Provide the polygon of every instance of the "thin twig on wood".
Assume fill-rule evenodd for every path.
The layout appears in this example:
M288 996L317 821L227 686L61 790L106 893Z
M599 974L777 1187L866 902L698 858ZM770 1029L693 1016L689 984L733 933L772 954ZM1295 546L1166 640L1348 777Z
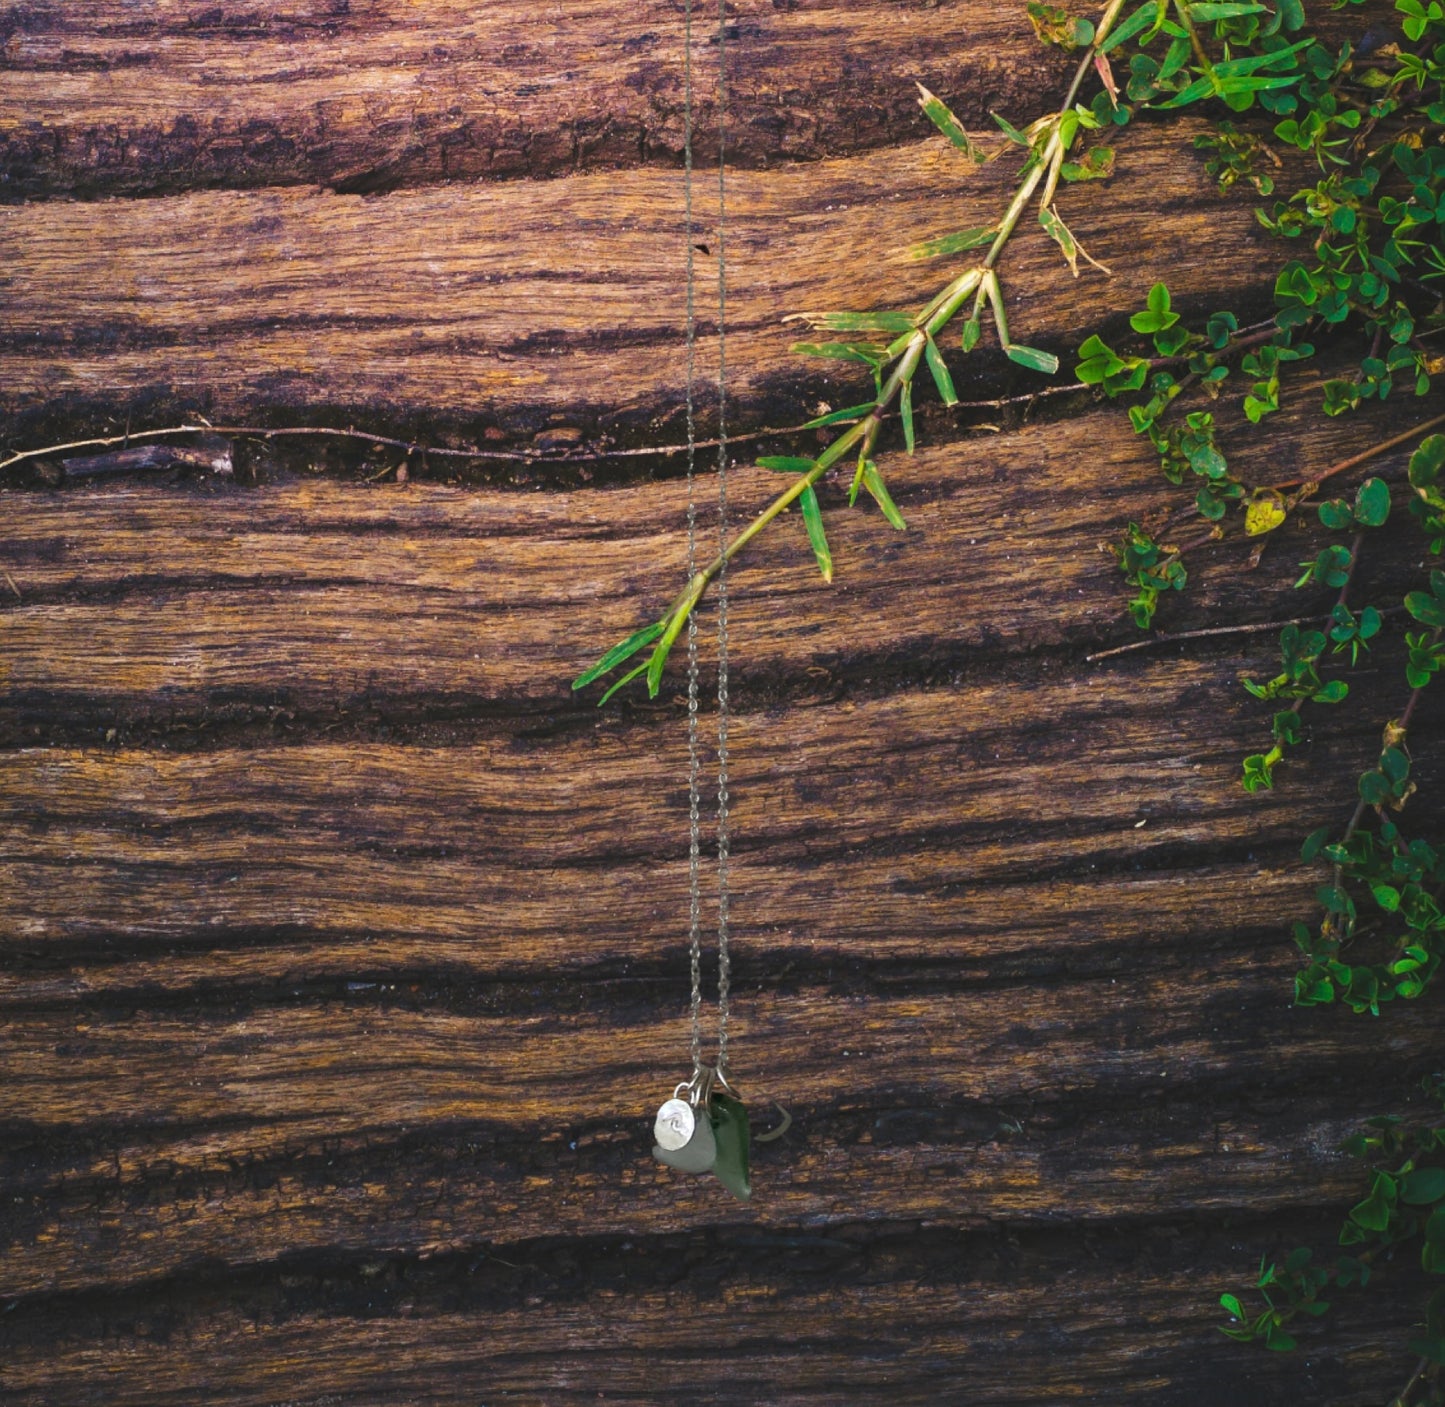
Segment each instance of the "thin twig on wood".
M1285 620L1206 628L1168 634L1156 633L1130 643L1087 655L1084 661L1090 663L1139 650L1190 639L1279 630L1291 625L1304 624L1315 618L1309 616Z

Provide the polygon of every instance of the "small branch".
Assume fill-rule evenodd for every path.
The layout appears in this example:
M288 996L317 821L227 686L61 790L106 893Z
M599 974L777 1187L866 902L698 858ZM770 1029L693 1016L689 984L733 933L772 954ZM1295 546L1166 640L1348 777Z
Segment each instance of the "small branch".
M1292 618L1292 619L1231 626L1205 628L1169 634L1157 633L1129 643L1085 656L1085 662L1090 663L1131 652L1191 639L1239 634L1260 633L1308 623L1313 617Z
M1388 1407L1410 1407L1409 1399L1416 1386L1423 1380L1430 1371L1433 1365L1429 1359L1421 1357L1412 1375L1400 1392L1391 1401Z
M1414 437L1445 423L1445 414L1440 414L1370 448L1333 465L1320 474L1274 484L1270 487L1277 492L1321 483L1325 480L1356 467L1409 441Z

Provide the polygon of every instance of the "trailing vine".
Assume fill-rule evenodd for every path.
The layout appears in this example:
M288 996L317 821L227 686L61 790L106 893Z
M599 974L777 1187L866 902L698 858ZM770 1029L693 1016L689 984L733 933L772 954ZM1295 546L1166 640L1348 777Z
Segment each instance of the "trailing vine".
M1260 749L1242 759L1241 786L1250 793L1275 788L1304 739L1309 712L1350 698L1349 671L1392 644L1402 664L1398 712L1380 721L1380 745L1335 824L1304 840L1303 861L1323 866L1312 920L1293 923L1299 1006L1341 1005L1372 1019L1394 1002L1421 999L1437 984L1445 952L1445 850L1403 825L1416 786L1409 737L1419 702L1445 664L1445 415L1428 416L1365 451L1287 482L1252 482L1232 455L1232 437L1278 412L1323 344L1351 349L1349 370L1322 380L1319 412L1334 418L1389 399L1419 404L1445 367L1438 345L1445 288L1445 0L1396 0L1390 20L1335 48L1309 33L1303 0L1110 0L1092 20L1041 0L1028 0L1027 17L1040 39L1078 56L1062 104L1026 123L997 114L996 151L967 133L942 98L919 86L922 111L964 163L1019 158L1015 192L993 222L914 245L917 260L968 256L921 308L800 312L813 337L794 346L800 355L852 363L872 379L858 403L781 432L836 430L821 454L766 456L756 462L789 480L773 501L687 582L665 612L612 647L572 683L579 690L613 675L599 702L638 678L655 697L673 645L719 570L796 503L820 574L831 581L834 565L816 485L839 465L851 465L850 505L865 491L896 530L906 526L879 465L886 432L915 450L915 393L932 387L947 408L961 405L950 360L996 348L1007 360L1046 377L1061 370L1056 355L1012 340L1007 313L1006 255L1020 221L1031 213L1077 276L1081 261L1108 272L1069 229L1054 205L1061 184L1108 179L1120 158L1113 141L1138 115L1205 107L1219 119L1194 141L1206 172L1222 189L1252 192L1261 226L1282 241L1270 318L1248 324L1227 309L1189 325L1163 282L1129 318L1130 337L1101 328L1079 346L1072 387L1120 404L1172 488L1190 490L1170 529L1124 524L1112 551L1129 591L1128 616L1146 632L1188 586L1200 558L1223 543L1264 539L1310 511L1333 539L1292 572L1311 605L1279 630L1279 659L1242 684L1269 712ZM1347 1212L1332 1259L1303 1246L1261 1266L1249 1291L1222 1295L1229 1337L1289 1351L1301 1324L1327 1314L1336 1293L1372 1284L1389 1257L1408 1249L1430 1274L1445 1274L1445 1123L1379 1116L1345 1146L1369 1165L1364 1196ZM1399 600L1362 600L1360 564L1408 519L1426 568ZM1440 1403L1445 1354L1445 1289L1429 1297L1412 1347L1420 1359L1394 1404ZM478 460L539 460L534 454L476 448L430 448L350 429L234 427L236 435L346 437L401 451ZM186 425L6 454L0 472L60 451L227 430ZM1280 182L1305 157L1319 177L1283 195ZM1365 467L1399 449L1410 454L1404 475ZM1426 1094L1445 1106L1445 1075L1426 1079Z
M1127 14L1116 0L1093 22L1037 0L1026 12L1041 40L1082 54L1062 106L1022 127L995 115L1005 140L1023 154L1016 192L997 222L915 246L918 259L988 251L953 275L922 309L802 313L820 340L796 344L799 353L860 363L873 377L872 397L809 422L808 429L848 424L820 455L763 457L760 465L791 476L791 484L682 590L663 615L611 648L573 683L579 690L648 653L606 688L602 701L639 676L656 696L671 646L718 569L796 501L821 574L831 581L832 561L815 486L844 457L855 460L849 503L866 489L895 529L905 526L875 460L885 420L896 416L906 452L915 449L913 392L922 367L946 407L960 399L939 342L957 319L959 351L969 355L985 343L984 310L1008 359L1039 373L1055 374L1056 358L1010 339L1001 270L1007 243L1029 205L1076 275L1080 259L1104 269L1063 223L1052 203L1060 182L1108 177L1118 156L1101 138L1142 113L1206 104L1255 117L1247 130L1226 118L1194 140L1211 178L1269 201L1256 217L1287 249L1273 282L1274 315L1248 326L1227 309L1187 326L1162 282L1128 321L1137 342L1112 345L1096 332L1077 349L1076 382L1122 404L1171 485L1192 489L1193 534L1163 534L1129 522L1114 548L1136 626L1149 631L1166 598L1187 588L1193 559L1224 541L1262 539L1310 508L1333 539L1299 568L1296 589L1329 593L1316 614L1281 628L1278 667L1242 687L1271 708L1268 747L1243 759L1241 786L1266 791L1303 737L1309 709L1340 705L1351 693L1346 674L1398 631L1406 686L1398 713L1383 721L1379 754L1358 779L1352 814L1304 841L1303 861L1327 866L1315 920L1292 925L1301 960L1293 991L1299 1006L1337 1004L1376 1017L1388 1002L1421 998L1437 980L1445 954L1445 851L1403 829L1401 812L1415 790L1408 736L1421 693L1445 667L1445 569L1435 565L1397 602L1359 600L1359 563L1409 516L1427 558L1445 550L1445 438L1442 414L1297 481L1257 484L1233 467L1220 403L1234 386L1246 428L1274 415L1320 341L1358 348L1352 369L1322 381L1319 410L1330 418L1391 397L1426 398L1445 361L1429 344L1441 331L1445 268L1445 13L1440 0L1395 0L1397 26L1333 48L1308 33L1302 0L1147 0ZM1323 1291L1366 1286L1387 1254L1410 1246L1427 1272L1445 1274L1445 1127L1378 1117L1346 1147L1371 1163L1368 1194L1350 1211L1338 1238L1347 1251L1325 1264L1307 1247L1261 1265L1253 1287L1261 1305L1224 1294L1228 1336L1285 1351L1297 1343L1289 1325L1327 1312ZM1440 1404L1445 1352L1445 1289L1430 1296L1413 1348L1420 1360L1394 1405ZM936 95L920 89L923 111L966 161L990 160ZM1319 178L1282 198L1278 185L1293 152L1311 157ZM1411 448L1405 482L1363 469L1371 459ZM1445 1076L1432 1076L1425 1088L1445 1104ZM1326 481L1341 479L1345 491L1319 502ZM1088 102L1078 100L1089 77L1098 85Z

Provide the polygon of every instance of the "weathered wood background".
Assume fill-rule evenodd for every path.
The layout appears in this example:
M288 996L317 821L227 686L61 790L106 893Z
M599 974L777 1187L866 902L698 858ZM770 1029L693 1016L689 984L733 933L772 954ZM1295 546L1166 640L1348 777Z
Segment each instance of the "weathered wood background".
M322 442L236 440L239 473L48 486L42 474L7 481L0 549L0 1006L0 1396L14 1404L668 1402L765 1403L1379 1403L1404 1379L1415 1291L1403 1266L1296 1356L1265 1355L1219 1339L1213 1297L1244 1280L1263 1249L1329 1237L1358 1173L1335 1149L1353 1119L1392 1106L1439 1049L1428 1009L1372 1021L1291 1008L1287 922L1311 906L1298 837L1349 812L1351 782L1400 692L1392 656L1360 673L1367 706L1311 719L1314 737L1275 795L1244 796L1237 767L1268 727L1236 680L1270 670L1272 636L1231 635L1089 663L1086 654L1132 638L1103 541L1167 496L1120 414L1078 402L1020 417L928 415L920 454L887 462L907 534L825 492L839 583L818 582L797 527L775 530L734 578L735 1076L792 1110L793 1132L758 1151L752 1206L653 1165L648 1117L686 1063L685 731L676 696L597 711L566 686L593 653L659 609L680 580L685 502L676 458L595 458L595 451L678 439L682 390L681 14L675 4L299 0L284 6L90 0L0 11L0 401L8 449L182 415L258 424L331 424L489 447L500 457L452 480L446 460L365 454ZM737 429L789 423L854 396L856 382L798 367L783 312L921 300L938 274L903 257L909 241L989 221L1009 187L1003 163L973 173L924 131L911 80L928 82L977 127L993 107L1027 119L1066 81L1012 3L743 0L729 6L729 377ZM1180 125L1128 130L1115 180L1063 196L1066 218L1117 276L1071 279L1041 235L1022 234L1007 266L1015 335L1065 353L1164 276L1190 310L1267 308L1270 251L1245 205L1214 194ZM1323 613L1328 603L1287 586L1308 535L1288 528L1257 569L1225 550L1165 617L1172 629ZM1235 437L1254 477L1294 478L1380 438L1380 417L1330 424L1293 408L1269 437ZM740 514L776 486L740 452L731 495ZM966 399L1030 386L975 356ZM716 108L700 87L701 152L716 152ZM1383 588L1410 564L1379 560L1365 570ZM699 21L699 84L715 51Z

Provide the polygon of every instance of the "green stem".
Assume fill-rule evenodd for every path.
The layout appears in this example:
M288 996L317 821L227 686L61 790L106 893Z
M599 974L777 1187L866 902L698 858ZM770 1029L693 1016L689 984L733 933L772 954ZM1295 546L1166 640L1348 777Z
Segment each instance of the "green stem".
M1044 148L1033 159L1000 224L999 229L982 263L961 273L925 306L912 330L901 335L888 348L889 360L897 359L890 376L880 389L871 411L824 450L811 469L798 477L721 550L708 565L695 573L662 618L667 624L654 649L648 672L650 692L656 693L656 679L673 644L710 583L724 567L775 518L815 485L841 457L861 441L860 470L877 436L885 411L916 371L929 338L942 331L971 296L975 299L975 317L987 297L993 304L1002 342L1009 344L995 265L1032 196L1047 173L1050 177L1050 197L1064 157L1059 129L1093 63L1100 43L1105 39L1127 0L1111 0L1098 23L1094 39L1077 68Z
M986 270L993 268L1012 234L1019 218L1046 171L1061 164L1063 153L1057 151L1059 144L1059 119L1070 109L1084 80L1094 64L1099 45L1104 41L1127 0L1111 0L1099 22L1094 39L1077 67L1064 101L1059 110L1048 142L1023 182L1000 223L999 230L983 261L982 267Z
M698 571L669 608L665 617L669 622L668 630L661 639L670 645L708 586L725 564L730 561L775 518L801 496L805 489L814 486L829 469L880 420L884 408L901 383L895 372L872 411L824 450L811 470L800 476L756 517L705 567ZM922 335L918 333L921 350Z
M1187 7L1179 0L1174 0L1173 7L1180 22L1187 32L1194 55L1206 75L1213 77L1212 65L1189 15Z

